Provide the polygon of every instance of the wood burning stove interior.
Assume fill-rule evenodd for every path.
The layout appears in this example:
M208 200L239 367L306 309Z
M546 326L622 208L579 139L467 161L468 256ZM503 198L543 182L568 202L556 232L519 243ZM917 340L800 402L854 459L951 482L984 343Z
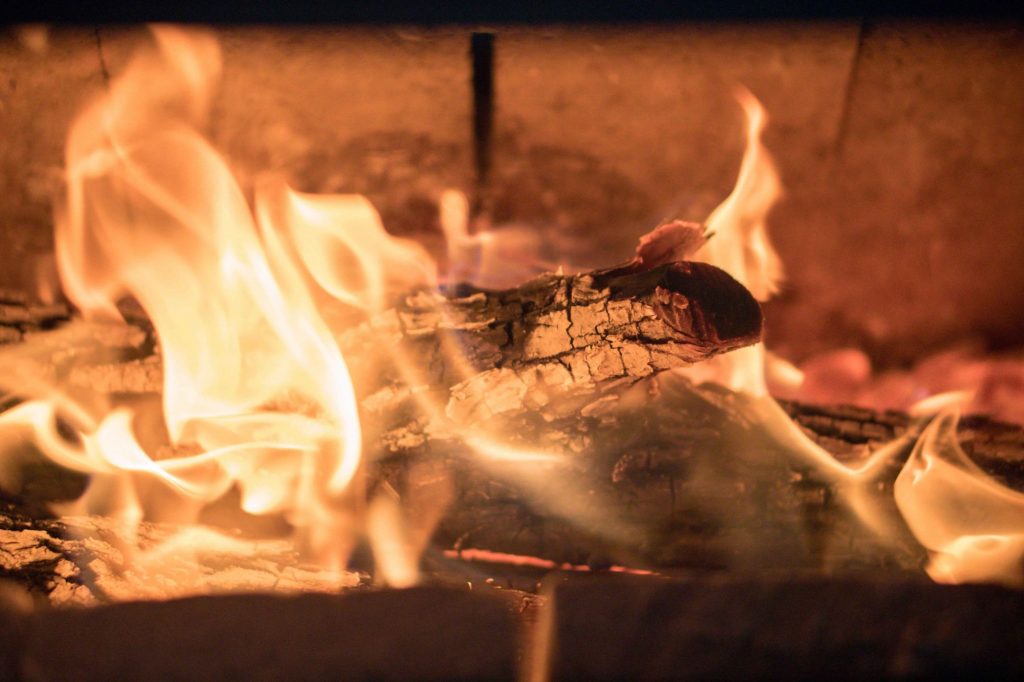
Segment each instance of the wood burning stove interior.
M479 460L465 444L476 431L439 438L396 387L401 383L367 349L382 342L352 331L342 344L356 385L378 383L361 395L368 500L394 494L408 545L422 544L420 588L380 588L379 545L359 535L342 582L303 561L283 516L240 513L237 487L203 510L201 522L231 529L246 552L226 552L203 566L191 592L175 592L175 552L143 587L121 528L101 515L62 517L52 505L80 497L90 478L47 461L24 433L4 436L8 467L0 512L0 677L108 679L122 677L449 679L621 679L793 677L922 678L949 673L1019 675L1022 601L1024 328L1020 319L1024 154L1024 33L1012 18L954 21L948 17L678 22L653 14L645 24L216 26L223 67L202 132L220 152L249 200L269 170L303 193L361 194L373 204L389 234L411 240L452 274L439 302L409 295L387 305L402 323L396 341L445 393L444 410L512 448L556 447L572 456L560 464ZM9 361L59 378L72 394L98 392L131 409L153 452L169 445L161 414L161 335L138 302L122 302L127 325L90 339L46 334L74 328L79 312L63 291L54 250L54 197L63 197L67 130L88 100L112 92L136 52L154 43L142 26L18 26L1 41L4 200L0 202L0 337ZM786 275L769 301L748 281L668 262L701 257L702 222L729 195L751 149L737 85L756 97L768 115L762 138L784 189L766 222ZM996 499L956 493L943 508L965 505L975 550L1006 558L995 573L958 573L941 562L898 497L935 456L960 447L973 466L950 455L951 476L979 467ZM752 401L699 373L705 356L746 345L763 331L770 402ZM909 412L926 397L957 390L974 392L959 423L934 404ZM172 532L170 516L138 527L139 547L157 548ZM6 376L0 421L31 400ZM80 443L76 422L66 413L53 418L67 444ZM474 370L460 382L446 343ZM466 233L454 249L451 229L461 215ZM821 467L813 447L827 451L838 465ZM462 276L480 277L481 287L456 286ZM490 253L471 235L491 234Z

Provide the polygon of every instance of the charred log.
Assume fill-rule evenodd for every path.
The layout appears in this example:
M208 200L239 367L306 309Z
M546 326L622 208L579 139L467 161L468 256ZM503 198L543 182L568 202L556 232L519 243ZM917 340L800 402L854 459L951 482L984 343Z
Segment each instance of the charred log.
M666 369L686 366L760 340L762 317L759 305L742 285L714 266L683 261L664 264L647 270L629 267L571 276L547 275L510 291L490 292L460 288L447 298L425 293L404 298L391 315L378 319L342 337L346 357L357 358L356 366L379 355L382 334L404 356L397 375L387 370L394 357L380 358L357 378L357 386L387 385L364 400L371 412L382 414L395 411L407 388L446 392L439 399L447 417L462 426L523 409L546 411L556 399L576 393L588 393L596 386L620 380L633 381Z
M473 555L469 550L504 552L599 568L615 563L666 570L748 569L825 572L866 569L918 574L926 555L908 535L884 542L854 519L832 485L811 468L794 462L754 424L746 422L730 406L730 394L662 375L644 380L629 388L592 393L589 402L573 401L574 416L553 420L527 412L506 424L511 442L556 444L572 455L557 461L495 462L480 458L460 439L428 438L390 452L373 464L374 478L413 498L426 470L453 478L455 495L433 539L437 547ZM29 507L21 503L0 516L0 574L58 602L115 598L125 588L119 581L128 568L116 526L102 519L53 520L25 514ZM811 439L848 464L860 461L874 448L908 432L913 423L907 415L849 407L828 407L786 403L785 410ZM210 585L287 589L323 589L333 579L302 568L297 557L282 544L266 543L246 560L216 559L204 569ZM1024 489L1024 428L975 417L962 420L961 445L983 469L1010 487ZM892 483L903 461L896 456L876 484L875 498L897 526L901 523L892 500ZM151 544L170 532L156 524L144 524L139 535ZM484 574L504 575L500 565L483 567Z

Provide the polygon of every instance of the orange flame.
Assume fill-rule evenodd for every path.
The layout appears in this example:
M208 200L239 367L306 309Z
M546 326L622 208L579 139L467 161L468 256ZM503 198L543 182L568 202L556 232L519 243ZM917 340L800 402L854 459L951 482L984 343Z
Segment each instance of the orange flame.
M794 386L803 380L798 370L766 354L763 344L756 344L682 372L695 381L712 381L743 393L737 403L742 412L797 461L810 466L834 486L840 501L867 527L884 539L894 538L898 530L872 489L887 463L913 444L913 450L895 485L896 504L913 534L933 555L927 571L938 582L982 581L1024 585L1024 495L1003 487L980 470L961 449L956 438L957 406L971 400L966 391L933 396L916 405L910 412L923 418L945 408L914 443L914 430L880 448L858 467L848 467L810 440L767 393L765 377L769 373ZM781 191L777 171L759 139L766 120L763 108L749 92L741 89L737 94L747 118L747 146L736 186L728 198L713 211L706 224L713 236L696 256L725 269L746 285L759 300L766 300L776 291L782 276L781 262L767 237L765 218Z
M752 93L742 87L737 89L736 96L745 114L747 143L736 184L729 196L710 214L706 222L709 239L693 258L720 267L748 288L758 300L765 301L776 291L783 275L782 263L768 237L766 223L767 215L781 194L781 184L772 158L761 142L761 135L767 121L765 110ZM766 395L764 344L760 343L714 358L682 372L696 382L711 381L737 391L744 391L754 395Z
M283 513L296 530L295 543L328 570L340 569L365 521L385 580L398 587L417 583L419 557L449 495L447 480L432 481L404 510L390 490L373 499L363 519L361 429L352 380L336 341L315 300L324 293L367 314L385 310L393 292L436 285L439 275L424 248L388 235L374 207L360 195L307 195L270 181L257 187L253 210L226 164L199 132L221 64L217 43L207 34L160 26L154 30L158 49L137 59L106 95L75 119L67 143L67 195L57 220L57 259L65 291L89 320L118 319L121 299L134 296L153 322L163 357L163 417L175 455L157 460L141 443L135 412L98 400L86 406L48 385L30 382L34 398L0 415L0 439L29 437L57 464L93 475L89 490L74 510L113 515L131 531L147 513L194 523L201 507L236 486L246 513ZM982 475L955 444L955 417L938 417L921 438L897 483L897 503L915 537L934 554L929 573L938 580L991 580L1021 584L1020 562L1024 549L1024 498ZM762 301L777 291L782 266L767 237L765 218L782 190L774 164L760 141L766 114L753 95L742 89L737 95L747 117L747 144L735 189L706 221L714 236L697 256L730 272ZM737 404L776 442L823 474L865 524L886 536L893 528L867 492L886 462L909 447L911 435L887 444L859 468L846 467L808 439L765 392L765 349L759 344L690 369L690 378L716 381L741 392ZM391 358L426 418L462 440L495 472L534 492L540 506L609 536L629 536L635 529L603 510L591 494L558 475L567 460L559 450L510 444L503 434L458 424L423 386L422 372L396 347ZM510 230L504 235L469 235L466 198L451 191L442 198L442 224L449 239L450 270L482 281L507 249L533 248ZM183 547L238 554L252 551L243 543L195 529L137 557L137 566L158 572L162 561ZM457 382L475 376L456 344L443 345ZM142 489L155 483L173 494L173 509L155 510ZM77 442L62 436L57 420L73 426Z
M158 26L154 31L158 49L137 58L109 92L74 120L67 143L67 198L57 217L57 257L64 290L88 319L119 318L118 301L132 295L152 320L162 353L164 418L172 446L202 453L156 460L141 446L128 408L103 411L97 419L78 419L80 446L71 445L55 433L57 404L46 400L31 401L4 415L4 422L30 424L42 449L59 464L94 475L80 508L101 508L134 525L144 515L136 486L142 479L157 481L176 494L175 515L183 508L196 510L236 485L247 513L284 512L310 556L334 569L343 567L353 536L351 516L358 513L361 430L348 369L298 270L277 241L281 228L269 224L263 211L258 224L227 165L196 129L205 116L220 64L218 44L207 34ZM314 278L321 276L323 259L316 260L319 223L297 220L304 206L299 195L288 195L294 208L285 221ZM333 204L329 218L360 230L376 216L364 199L346 198ZM380 291L369 288L352 299L374 300ZM120 502L111 509L110 490Z

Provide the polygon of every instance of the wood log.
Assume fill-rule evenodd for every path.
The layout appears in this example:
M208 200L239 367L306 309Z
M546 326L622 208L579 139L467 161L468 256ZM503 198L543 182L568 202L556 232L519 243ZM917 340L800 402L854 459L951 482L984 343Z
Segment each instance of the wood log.
M370 386L388 382L387 387L366 398L363 405L378 415L393 411L402 386L448 391L441 401L447 417L463 427L519 410L546 411L559 398L592 391L592 387L620 380L633 381L662 370L682 367L759 341L763 320L759 305L744 287L716 267L684 261L668 263L649 269L626 267L577 275L546 275L510 291L490 292L460 288L447 298L425 292L404 298L395 309L392 321L378 319L341 337L343 349L360 366L379 349L383 338L402 348L406 356L397 376L373 362L370 376L357 375L356 386Z
M574 415L555 421L527 415L503 432L526 447L556 443L567 455L556 463L493 463L471 453L463 444L439 440L403 450L382 464L385 475L399 491L410 485L402 479L411 461L440 460L442 467L456 472L456 497L434 540L444 548L493 550L600 567L612 562L662 569L737 569L834 571L864 569L918 573L927 556L905 528L894 502L892 485L910 449L913 421L906 415L849 407L825 407L787 403L782 407L810 439L850 466L865 460L874 449L893 440L904 445L872 483L870 500L894 531L887 539L861 524L846 505L836 485L820 469L792 456L786 445L768 434L763 424L749 422L732 403L734 395L713 387L695 387L679 377L663 374L622 390L592 395L590 404L576 404ZM960 435L964 450L988 473L1012 488L1024 489L1024 429L974 416L963 420ZM530 469L540 472L523 483Z
M333 572L302 564L293 546L286 540L253 540L240 537L199 550L196 535L173 538L184 529L170 525L144 522L131 534L113 520L101 517L68 517L57 519L28 516L17 505L5 504L0 513L0 577L24 587L33 597L53 605L92 605L105 602L145 599L160 600L183 596L241 591L274 592L284 594L302 592L331 592L369 582L366 576L351 572ZM140 560L138 547L151 548L170 541L174 550Z
M710 387L695 387L673 374L660 374L628 386L594 387L589 394L560 402L567 415L559 418L528 410L500 420L507 442L527 449L560 450L569 455L553 462L495 462L479 456L461 439L420 433L414 438L397 438L381 446L371 467L372 479L384 480L408 497L414 497L418 479L409 472L429 469L454 478L455 496L433 540L441 549L497 551L601 567L613 562L640 567L712 570L728 568L830 571L866 568L918 573L926 554L905 532L896 542L881 540L851 517L831 484L805 463L794 460L756 424L747 423L730 404L730 394ZM787 413L812 440L850 464L863 460L873 448L908 433L913 421L904 414L855 408L782 403ZM1010 487L1024 489L1024 429L972 416L961 421L961 445L984 470ZM63 481L63 497L77 495L68 475L41 464L27 476L25 499L58 488L53 481ZM892 484L903 458L894 458L874 497L898 529L902 527L892 499ZM502 575L493 565L485 570Z
M431 469L455 479L455 498L434 539L441 548L492 550L598 567L612 562L663 568L761 568L831 570L864 566L916 571L925 554L905 532L883 542L852 519L832 485L808 464L791 460L784 447L733 407L729 393L692 385L665 371L756 341L761 331L761 309L744 288L715 267L674 260L692 250L695 226L673 222L643 239L632 262L612 269L578 275L547 275L511 291L489 292L457 287L444 296L423 291L402 297L393 310L339 334L360 388L371 476L414 499L418 481L409 472ZM58 378L78 387L91 387L129 401L152 401L160 385L159 357L144 322L118 331L118 360L95 364L103 335L93 336L89 352L69 353L66 340L51 345L63 357ZM848 463L864 458L870 448L905 434L911 423L905 415L787 403L784 407L812 439ZM1024 484L1024 438L1018 428L976 419L965 422L966 448L986 470L1014 487ZM25 478L21 499L66 499L80 493L81 481L41 464ZM528 452L563 453L547 461L501 461L480 451L466 437L477 434L500 438L502 444ZM900 528L890 486L901 461L894 457L889 479L878 481L877 502ZM424 413L422 397L441 409Z
M667 570L745 570L834 572L860 569L919 574L925 552L908 536L884 542L854 520L829 482L805 464L793 461L754 424L744 423L730 407L728 393L708 387L694 387L677 377L658 375L626 389L598 393L571 418L549 421L532 413L515 420L517 438L526 444L544 438L574 455L558 462L489 462L474 455L472 449L454 438L433 439L391 454L374 465L375 477L412 498L420 481L410 472L430 470L454 477L455 496L433 539L436 547L474 555L470 550L506 552L601 568L613 563ZM59 603L102 600L130 594L132 579L114 525L102 519L66 521L27 516L24 502L8 508L0 520L2 573ZM913 422L905 415L847 407L827 407L785 403L786 411L814 441L831 450L839 460L851 463L863 459L871 448L904 434ZM285 544L265 543L245 560L215 557L200 570L212 590L241 584L262 589L331 589L338 579L305 569ZM979 418L965 418L960 433L962 446L985 471L1012 487L1024 488L1024 429ZM898 456L878 484L876 502L900 525L890 485L902 462ZM139 533L150 544L171 533L167 528L145 523ZM489 564L479 570L483 577L507 575L505 566Z
M506 291L484 291L460 284L445 294L424 290L398 297L393 308L359 323L350 310L326 301L322 310L334 329L358 390L366 421L386 445L391 430L404 439L417 430L457 431L498 416L526 410L560 415L560 401L575 394L587 395L597 386L634 381L663 370L681 367L760 341L763 321L760 305L740 283L715 266L683 260L704 243L703 226L677 221L663 225L642 238L632 261L608 269L572 275L548 274ZM140 310L131 310L133 323L123 328L85 326L36 343L33 371L63 385L107 394L160 392L162 379L159 357L153 354L157 341ZM96 337L110 336L108 353L95 346ZM426 416L420 408L427 400L438 409Z
M790 578L775 581L753 576L722 576L678 582L655 579L578 579L551 585L551 602L538 624L532 680L646 680L769 679L785 680L838 679L893 680L973 677L1014 680L1024 674L1024 652L1019 645L1024 632L1020 615L1024 610L1024 593L1018 590L978 585L947 586L918 581L853 578Z
M660 375L623 390L594 394L573 418L551 421L535 415L515 419L517 437L522 443L555 442L574 455L561 462L489 462L478 457L462 442L444 437L397 451L376 463L377 478L412 497L424 467L454 477L455 496L434 538L435 546L474 555L470 550L506 552L601 568L613 562L662 570L716 570L727 569L829 572L862 569L918 574L926 554L908 535L895 542L883 541L858 524L835 494L833 486L807 465L791 460L753 424L744 423L729 407L727 393L708 387L697 388L676 377ZM62 602L83 589L93 592L79 565L111 565L112 585L103 592L118 595L117 577L124 566L110 523L97 518L90 542L79 539L61 521L17 516L24 505L9 509L0 527L4 532L4 574ZM829 407L784 403L787 412L810 438L848 464L862 460L872 448L905 434L913 422L904 414L849 407ZM961 445L983 469L1009 486L1024 489L1024 429L976 417L962 420ZM210 576L225 571L248 576L253 586L307 589L331 584L315 575L275 583L275 573L301 574L295 555L271 543L248 564L223 560L203 570ZM878 484L876 501L900 525L890 486L902 462L898 456ZM625 527L631 534L624 538L594 525L604 522ZM482 576L505 576L505 566L490 564L481 569ZM142 537L160 533L145 524Z
M436 587L381 591L355 590L343 595L308 594L290 597L248 594L108 605L89 609L47 609L23 617L22 631L14 642L0 641L0 652L9 647L17 679L50 680L166 680L171 679L236 680L516 680L516 629L506 603L492 594Z

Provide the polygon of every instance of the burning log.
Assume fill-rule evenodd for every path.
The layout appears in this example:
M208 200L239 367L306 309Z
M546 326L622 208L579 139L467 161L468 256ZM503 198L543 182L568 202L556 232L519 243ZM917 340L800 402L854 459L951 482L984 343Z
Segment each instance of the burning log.
M132 531L109 519L97 516L50 519L28 516L10 504L0 514L0 577L25 587L29 593L54 605L93 605L106 602L141 599L161 600L180 596L238 591L254 591L284 594L303 592L332 592L366 582L358 574L330 572L303 565L289 541L247 540L218 541L215 549L196 554L192 545L204 532L166 524L144 523ZM148 558L143 566L133 561L134 543L150 547L168 541L167 552Z
M456 550L493 550L600 567L616 562L662 569L871 570L918 573L926 558L923 550L907 531L893 502L893 483L911 449L917 426L908 415L848 407L827 407L786 403L776 416L790 417L811 441L832 453L839 462L851 466L866 461L872 451L891 441L899 448L865 489L871 503L892 531L884 538L857 520L843 498L842 486L809 463L794 459L787 446L735 408L736 395L709 386L695 387L681 378L662 374L622 391L606 391L576 403L574 415L552 422L527 413L504 431L527 443L556 443L571 455L556 463L489 463L468 455L464 447L441 440L405 449L382 466L395 487L402 490L408 461L438 459L457 473L457 497L434 540ZM980 418L964 419L959 434L962 447L987 473L1011 488L1024 489L1024 429ZM560 496L585 512L565 515L551 500ZM531 484L517 487L515 471L538 470ZM626 528L617 534L600 525L614 516ZM595 508L615 511L596 515Z
M642 239L633 260L617 267L574 275L548 274L506 291L487 291L460 284L444 295L424 290L399 297L394 308L358 325L345 320L338 338L368 416L386 430L408 425L408 404L413 397L429 391L450 420L463 427L500 415L523 410L558 412L557 398L621 381L628 383L664 370L686 366L760 341L762 330L761 307L746 288L718 267L684 260L704 242L702 226L678 221L661 226ZM81 362L53 359L49 364L63 366L62 377L73 386L109 393L158 393L162 382L159 358L151 355L156 339L144 343L133 337L131 349L118 337L110 346L128 351L120 359L87 357ZM140 335L131 325L125 331L106 328L100 331L126 338ZM62 339L53 348L63 356L72 340Z
M579 409L573 416L551 421L527 410L510 423L523 443L544 439L577 454L563 462L485 462L474 456L464 444L451 438L430 438L397 450L377 463L380 478L412 496L420 482L411 472L427 467L454 477L455 496L434 538L436 545L486 558L489 551L539 557L600 568L614 562L670 569L844 570L862 568L902 573L918 572L926 556L908 536L885 542L855 522L839 500L835 487L811 468L792 463L778 447L730 407L727 392L691 385L676 377L662 375L643 380L630 388L592 392L589 401L569 401ZM12 507L2 518L2 574L59 603L114 599L130 588L117 527L99 518L68 521L25 517ZM783 407L807 435L848 464L864 459L869 449L908 433L913 421L905 415L848 407L826 407L787 403ZM284 544L264 543L246 559L215 559L204 571L209 586L294 590L332 590L337 578L303 568ZM978 465L1010 487L1024 488L1024 429L979 418L967 418L960 429L961 444ZM896 457L878 481L877 501L895 519L891 491L902 458ZM624 540L586 522L615 517L635 533ZM546 499L544 483L583 514L573 519ZM166 536L170 529L144 523L139 532L144 541ZM517 485L524 470L535 474L529 485ZM599 504L607 504L606 515L592 513ZM504 567L492 565L483 570L500 574Z
M762 336L762 315L759 304L741 284L715 266L682 260L703 242L701 226L677 221L660 227L642 240L633 261L614 268L575 275L547 274L508 291L483 291L460 285L447 297L423 292L402 298L394 310L341 337L346 357L355 358L356 386L381 386L363 399L363 407L385 429L410 426L402 422L409 411L402 405L427 392L453 424L430 424L430 430L470 427L493 418L525 410L560 415L560 401L618 381L631 382L660 371L694 364L713 356L756 343ZM383 338L389 350L382 363L379 355ZM397 433L400 439L409 438L408 430Z

